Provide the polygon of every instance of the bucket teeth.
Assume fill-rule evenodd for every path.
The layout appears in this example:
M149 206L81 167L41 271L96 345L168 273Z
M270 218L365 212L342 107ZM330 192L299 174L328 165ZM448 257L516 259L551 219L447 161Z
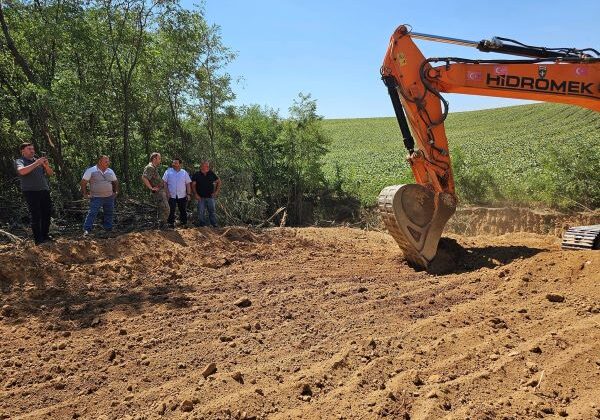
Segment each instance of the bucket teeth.
M378 207L386 228L399 245L409 263L420 268L426 269L437 253L437 247L443 230L449 218L454 214L456 207L456 199L452 194L444 193L435 193L418 184L407 184L386 187L381 192L378 199Z

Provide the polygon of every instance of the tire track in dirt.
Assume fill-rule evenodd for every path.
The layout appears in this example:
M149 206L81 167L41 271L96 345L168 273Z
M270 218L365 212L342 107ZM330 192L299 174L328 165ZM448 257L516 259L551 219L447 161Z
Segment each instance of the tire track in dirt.
M15 418L183 418L230 419L249 418L461 418L534 418L557 415L563 410L572 418L594 418L600 403L594 390L600 386L600 285L598 252L562 252L555 237L526 234L469 237L451 236L459 245L457 262L446 275L412 271L404 262L388 235L345 228L252 230L232 228L135 233L107 240L62 240L52 247L0 249L0 278L2 289L0 332L12 339L0 348L0 415ZM201 371L213 361L218 371L204 379ZM562 295L564 302L549 302L547 294ZM235 303L242 298L250 299L250 306L238 307ZM545 373L538 387L527 383Z

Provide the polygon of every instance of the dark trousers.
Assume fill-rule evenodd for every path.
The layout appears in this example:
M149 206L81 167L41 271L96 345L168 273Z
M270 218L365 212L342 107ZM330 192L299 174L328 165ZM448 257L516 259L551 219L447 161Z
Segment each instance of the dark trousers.
M175 207L177 206L179 210L180 217L180 221L183 225L187 224L187 212L186 208L187 202L187 198L185 197L183 198L169 198L168 203L169 201L170 214L169 212L168 223L171 225L173 225L175 221Z
M29 209L31 220L31 226L35 242L36 243L40 243L48 238L50 224L52 204L49 190L42 190L40 191L23 191L23 194Z

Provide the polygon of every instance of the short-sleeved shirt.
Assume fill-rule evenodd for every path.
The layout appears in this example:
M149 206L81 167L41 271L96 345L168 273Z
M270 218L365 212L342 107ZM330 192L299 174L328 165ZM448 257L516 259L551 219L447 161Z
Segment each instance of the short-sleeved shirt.
M103 171L96 165L87 169L84 173L82 179L88 181L90 186L90 197L111 197L114 193L112 183L117 181L117 177L110 167Z
M162 179L168 184L168 188L169 194L171 198L185 198L187 195L187 184L190 184L192 182L187 171L183 169L177 171L173 168L169 168L164 174Z
M48 178L42 166L39 166L26 175L19 175L19 178L22 191L36 191L49 190L49 185ZM15 168L17 171L34 163L36 159L31 160L24 157L22 157L15 160Z
M154 187L158 187L162 188L163 184L162 178L160 176L158 170L157 166L156 168L152 163L149 163L144 169L143 173L143 177L145 177L149 181L151 186Z
M214 183L220 178L210 169L205 175L200 171L194 173L192 177L192 181L196 182L196 191L200 197L205 198L210 198L214 192L215 188Z

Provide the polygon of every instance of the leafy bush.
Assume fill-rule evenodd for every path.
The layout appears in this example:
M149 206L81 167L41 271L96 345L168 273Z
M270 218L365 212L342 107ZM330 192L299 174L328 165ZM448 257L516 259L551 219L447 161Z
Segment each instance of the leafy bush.
M489 204L501 198L501 194L489 167L481 165L474 165L467 160L460 149L456 149L453 154L452 159L453 172L455 180L455 187L460 202L475 204Z
M555 207L566 209L576 207L582 210L588 210L600 207L600 148L595 142L590 142L580 138L580 147L574 150L566 150L556 145L549 146L545 156L543 156L541 165L542 169L537 184L537 189L544 191L543 200L550 203Z
M290 108L290 118L284 120L274 111L256 105L243 107L236 113L230 114L223 122L223 138L221 146L221 166L232 173L247 174L246 182L227 185L227 188L233 188L239 193L244 192L264 204L265 218L271 215L281 207L286 207L288 224L300 224L313 222L314 205L318 200L319 192L326 188L321 159L327 151L328 139L321 126L321 117L316 114L316 102L307 95L300 95Z
M449 114L445 124L455 177L456 190L462 204L506 205L507 203L553 207L567 209L596 208L600 202L598 158L600 151L600 113L574 106L553 104L533 104L511 107ZM324 128L333 141L326 159L324 169L328 180L332 182L341 176L345 190L358 196L363 206L373 206L380 190L387 185L414 182L410 169L404 160L405 152L395 118L371 118L367 119L324 120Z

